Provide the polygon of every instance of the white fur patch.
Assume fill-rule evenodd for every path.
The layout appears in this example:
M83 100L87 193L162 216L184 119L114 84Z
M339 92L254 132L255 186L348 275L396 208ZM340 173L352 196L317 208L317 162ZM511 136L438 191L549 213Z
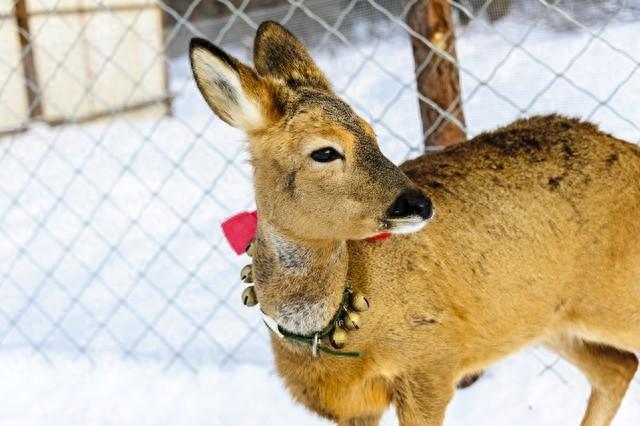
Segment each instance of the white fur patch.
M312 256L308 249L299 246L289 241L275 229L271 228L267 232L268 245L276 256L278 263L285 269L287 274L298 275L306 274L312 263Z
M393 234L408 234L417 232L424 228L428 220L423 219L418 216L412 216L407 218L390 220L388 221L390 226L388 231Z
M315 303L304 303L298 304L294 303L282 305L278 308L275 319L285 330L298 334L307 335L322 330L328 323L331 320L329 310L328 302L325 298Z

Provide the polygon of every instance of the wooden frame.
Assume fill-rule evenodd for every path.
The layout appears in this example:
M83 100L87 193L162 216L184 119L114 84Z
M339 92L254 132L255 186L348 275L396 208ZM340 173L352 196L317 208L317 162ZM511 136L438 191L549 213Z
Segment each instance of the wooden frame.
M117 113L138 112L158 105L153 114L171 115L171 98L169 92L168 64L165 57L159 61L160 66L149 62L150 70L141 65L135 70L146 73L144 79L140 73L140 84L134 84L137 78L135 72L129 79L129 89L124 75L120 82L114 81L114 96L110 94L107 86L117 78L117 62L111 65L125 49L130 49L135 60L141 51L146 51L147 63L154 53L164 49L163 40L164 11L150 0L131 0L127 3L117 0L94 6L79 6L74 2L63 1L50 4L46 1L32 2L28 0L17 0L7 19L15 19L21 50L20 68L22 72L29 110L26 124L14 129L2 129L3 134L26 129L29 121L43 121L53 126L70 122L84 122ZM125 22L132 19L132 13L144 13L135 26L141 25L143 37L138 46L119 48L113 59L108 51L110 45L106 44L107 56L101 56L99 45L97 51L88 47L86 37L102 37L101 27L112 25L114 38L120 36L115 13ZM62 30L62 46L65 42L64 37L83 37L75 46L76 51L62 54L46 45L52 38L47 32L57 37ZM93 67L107 70L111 74L100 81L92 82L93 74L87 62L93 60L106 65ZM64 64L83 77L78 82L63 73L52 74L52 70L64 58ZM99 28L91 33L93 24L86 29L81 26L85 19L94 19ZM120 68L128 69L132 61L124 60L120 57ZM115 24L105 21L99 14L111 19ZM84 99L100 95L95 101ZM77 109L70 108L79 101ZM82 90L91 90L81 96ZM60 109L57 105L70 107ZM136 43L135 37L130 43ZM150 71L151 78L146 77Z

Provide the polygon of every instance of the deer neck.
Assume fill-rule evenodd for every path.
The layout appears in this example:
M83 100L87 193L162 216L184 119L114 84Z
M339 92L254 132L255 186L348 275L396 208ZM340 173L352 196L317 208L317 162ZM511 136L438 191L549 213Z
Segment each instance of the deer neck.
M264 221L259 221L256 255L254 259L254 273L257 296L263 312L271 317L282 327L289 332L304 335L308 335L323 329L331 320L342 301L346 282L348 257L345 241L307 240L296 238Z

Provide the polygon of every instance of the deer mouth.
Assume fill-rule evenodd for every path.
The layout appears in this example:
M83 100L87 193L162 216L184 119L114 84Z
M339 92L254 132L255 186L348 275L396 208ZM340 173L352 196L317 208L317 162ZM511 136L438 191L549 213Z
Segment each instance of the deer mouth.
M394 234L408 234L417 232L424 228L427 222L433 217L433 213L428 219L418 215L413 215L401 218L391 218L383 220L382 223L383 228L388 232Z

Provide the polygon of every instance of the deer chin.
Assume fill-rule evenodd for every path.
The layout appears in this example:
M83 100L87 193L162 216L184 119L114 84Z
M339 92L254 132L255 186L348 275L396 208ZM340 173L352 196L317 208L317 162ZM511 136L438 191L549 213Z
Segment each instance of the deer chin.
M398 235L401 234L408 234L417 232L424 228L428 220L416 215L417 216L409 216L405 218L393 219L386 219L384 222L387 232Z

